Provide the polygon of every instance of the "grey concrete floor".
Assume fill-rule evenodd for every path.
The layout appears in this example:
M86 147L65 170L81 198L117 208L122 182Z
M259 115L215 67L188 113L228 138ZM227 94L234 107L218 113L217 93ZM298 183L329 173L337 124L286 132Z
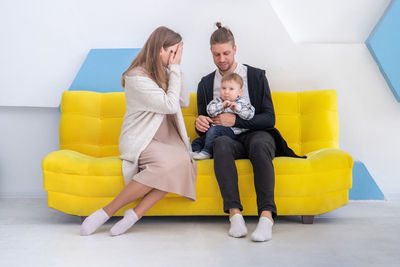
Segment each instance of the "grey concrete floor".
M302 225L298 216L278 217L273 229L273 238L270 242L258 243L251 242L249 236L239 239L229 237L227 233L229 225L227 217L145 217L125 234L117 237L111 237L107 231L121 218L112 218L93 235L85 237L79 236L80 218L58 212L47 207L46 199L16 199L0 198L0 267L25 266L69 266L73 267L84 266L208 266L350 266L400 266L400 201L375 201L351 202L346 206L332 212L317 216L313 225ZM257 217L245 217L250 234L256 228Z

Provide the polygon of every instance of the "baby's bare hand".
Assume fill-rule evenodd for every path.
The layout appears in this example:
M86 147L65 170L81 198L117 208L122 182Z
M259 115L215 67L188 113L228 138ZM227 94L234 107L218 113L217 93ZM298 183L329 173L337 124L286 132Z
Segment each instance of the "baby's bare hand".
M229 107L229 106L231 102L227 100L225 100L222 104L222 105L224 108Z

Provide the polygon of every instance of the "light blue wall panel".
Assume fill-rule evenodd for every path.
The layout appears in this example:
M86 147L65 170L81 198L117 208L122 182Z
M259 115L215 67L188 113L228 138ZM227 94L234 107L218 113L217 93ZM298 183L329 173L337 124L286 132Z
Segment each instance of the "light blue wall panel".
M101 92L115 92L124 91L120 84L121 76L123 72L127 69L140 50L140 48L136 48L132 49L91 49L87 57L69 89L74 91L79 90Z
M384 196L382 192L379 188L363 163L355 160L353 168L353 183L352 187L349 192L349 200L383 200Z
M366 42L366 44L377 63L390 88L398 102L400 102L400 0L393 0L386 11L381 20L375 28Z

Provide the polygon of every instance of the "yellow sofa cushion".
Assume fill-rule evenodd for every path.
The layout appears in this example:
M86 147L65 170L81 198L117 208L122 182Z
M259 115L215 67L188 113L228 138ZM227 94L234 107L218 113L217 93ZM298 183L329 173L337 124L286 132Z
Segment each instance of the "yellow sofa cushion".
M67 150L61 150L49 154L43 162L45 190L90 197L114 197L123 189L124 185L121 169L122 161L117 157L111 157L97 158L88 156L75 151ZM319 194L351 187L351 180L345 179L335 179L346 173L353 165L352 159L346 152L336 149L324 149L307 154L307 159L284 157L278 157L273 160L276 177L275 196L293 197ZM198 161L197 189L197 197L216 197L220 195L214 172L213 159ZM248 159L236 160L242 196L251 196L255 194L253 186L253 172L251 163ZM176 197L176 194L168 194L167 197ZM325 185L330 185L327 189Z

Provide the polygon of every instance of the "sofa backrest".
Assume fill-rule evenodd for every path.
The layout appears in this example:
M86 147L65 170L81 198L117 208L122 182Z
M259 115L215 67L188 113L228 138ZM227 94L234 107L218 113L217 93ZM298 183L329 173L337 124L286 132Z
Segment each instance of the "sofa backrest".
M60 145L60 149L65 149L74 150L91 156L100 157L114 156L119 155L118 141L125 112L125 96L123 92L101 93L86 91L65 91L62 97L60 109L61 109L61 114L59 130Z
M272 92L272 97L274 105L276 120L275 126L281 133L287 142L290 148L294 150L297 155L304 155L313 151L325 148L338 148L339 132L339 127L337 103L337 95L335 90L310 90L312 91L292 92Z
M118 142L125 109L125 96L123 92L100 93L85 91L67 91L63 93L61 104L61 115L59 131L60 143L60 149L74 150L91 156L100 157L115 156L119 155ZM321 148L338 148L338 122L337 101L336 90L318 90L319 91L289 92L272 92L272 96L276 115L276 125L290 146L297 154L302 155ZM192 92L189 107L182 109L183 114L188 134L192 140L198 136L194 128L194 122L197 116L197 105L196 94Z

